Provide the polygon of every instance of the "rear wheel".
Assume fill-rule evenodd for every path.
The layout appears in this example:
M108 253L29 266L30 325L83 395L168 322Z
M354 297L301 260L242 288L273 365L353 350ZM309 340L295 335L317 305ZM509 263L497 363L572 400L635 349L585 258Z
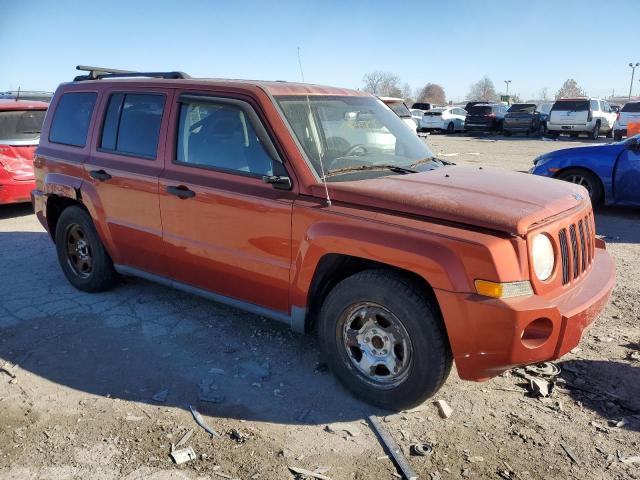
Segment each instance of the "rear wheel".
M590 134L590 138L593 140L597 140L600 134L600 123L596 123L596 124Z
M602 190L602 185L598 177L589 171L582 169L568 169L557 175L558 179L580 185L586 188L589 193L592 204L596 205L601 202L603 193Z
M578 138L579 136L579 134L577 133L571 133L570 136L572 138Z
M373 404L384 408L397 410L415 406L434 394L443 384L451 369L452 357L445 331L437 310L416 285L401 275L383 270L368 270L354 275L342 281L329 293L321 309L319 323L320 342L327 361L342 383L356 395Z
M100 240L91 218L87 211L77 205L66 208L61 214L56 225L55 241L58 259L64 274L72 285L80 290L90 292L97 292L106 290L114 284L117 277L112 261Z
M453 122L450 122L447 126L446 133L449 134L453 134L455 130L455 127Z

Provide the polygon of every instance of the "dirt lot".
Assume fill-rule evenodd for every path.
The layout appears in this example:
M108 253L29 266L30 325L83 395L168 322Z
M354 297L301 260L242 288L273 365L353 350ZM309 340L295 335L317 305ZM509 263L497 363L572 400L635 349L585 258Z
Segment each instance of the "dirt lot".
M77 292L66 282L58 266L52 244L28 207L0 207L0 362L9 372L0 372L0 479L206 479L293 479L286 465L319 471L333 479L394 479L397 472L364 419L376 414L401 447L421 479L490 478L519 479L640 479L640 463L629 463L629 458L640 454L640 212L603 208L595 215L599 234L606 238L617 265L617 284L610 304L577 349L559 362L566 387L557 389L549 399L536 399L528 394L525 380L510 373L484 383L461 382L454 371L436 399L445 399L454 410L450 418L442 419L431 400L415 411L392 414L374 409L352 398L323 367L313 337L297 335L270 321L137 279L127 279L113 291L93 295ZM518 171L528 170L535 155L580 142L433 135L427 140L436 152L457 163L496 166ZM187 443L195 450L198 459L176 467L169 457L170 447L190 428L195 431ZM188 406L192 405L221 436L211 439L194 421ZM433 453L425 457L409 456L408 446L414 442L432 442ZM209 393L209 402L198 399L201 393Z

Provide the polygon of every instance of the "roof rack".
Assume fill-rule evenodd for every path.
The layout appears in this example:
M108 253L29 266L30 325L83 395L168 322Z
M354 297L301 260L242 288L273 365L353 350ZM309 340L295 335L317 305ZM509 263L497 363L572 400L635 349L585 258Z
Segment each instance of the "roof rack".
M191 78L189 75L183 72L176 71L166 72L140 72L107 68L80 65L76 66L76 70L88 72L88 75L79 75L74 78L74 82L92 80L97 80L105 78L145 77L171 79L186 79Z

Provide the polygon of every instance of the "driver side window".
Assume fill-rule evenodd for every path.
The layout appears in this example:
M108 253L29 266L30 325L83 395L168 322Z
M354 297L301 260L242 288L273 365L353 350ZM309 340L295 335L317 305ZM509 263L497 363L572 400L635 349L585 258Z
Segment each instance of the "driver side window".
M241 108L233 105L204 102L183 102L180 108L176 157L176 162L185 165L218 170L234 171L257 176L273 174L273 161L259 139L250 120Z

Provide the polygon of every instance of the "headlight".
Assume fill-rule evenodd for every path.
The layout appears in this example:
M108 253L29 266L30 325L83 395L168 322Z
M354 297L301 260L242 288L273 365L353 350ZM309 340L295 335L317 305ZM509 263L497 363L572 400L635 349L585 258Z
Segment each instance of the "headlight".
M546 154L545 154L535 158L533 162L536 167L544 164L548 162L552 157Z
M544 281L548 279L552 274L555 263L555 256L553 246L549 237L545 234L539 234L534 237L532 245L532 256L534 271L539 280Z

